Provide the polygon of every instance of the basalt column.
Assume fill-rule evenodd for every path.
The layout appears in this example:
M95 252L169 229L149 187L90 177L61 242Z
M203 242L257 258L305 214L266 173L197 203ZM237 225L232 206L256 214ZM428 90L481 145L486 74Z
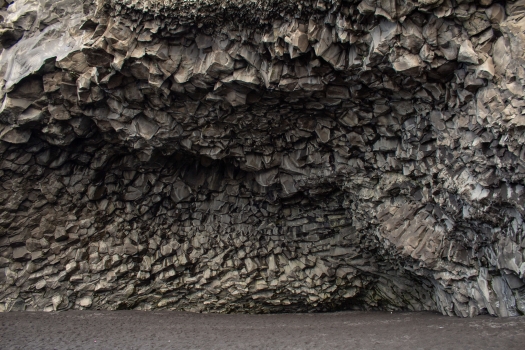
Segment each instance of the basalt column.
M513 2L442 0L319 0L199 1L143 0L0 0L0 78L0 311L87 309L166 309L205 312L297 312L360 309L399 310L433 310L464 317L486 313L503 317L525 313L525 0Z

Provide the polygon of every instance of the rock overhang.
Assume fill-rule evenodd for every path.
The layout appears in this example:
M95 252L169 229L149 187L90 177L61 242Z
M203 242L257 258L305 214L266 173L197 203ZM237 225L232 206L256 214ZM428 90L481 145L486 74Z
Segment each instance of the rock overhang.
M71 25L69 52L25 71L29 76L6 85L1 118L2 175L4 180L2 262L6 308L52 309L81 308L165 308L211 311L277 312L363 308L437 310L449 315L470 316L483 312L503 316L523 313L523 184L521 148L522 54L518 3L499 4L399 3L394 8L374 2L304 2L300 9L288 1L232 2L165 3L112 1L85 8L82 23L64 21L63 28ZM45 37L46 25L23 28L7 20L7 26L23 34L15 44L8 40L2 56L3 67L17 67L8 53L18 52L23 63L30 38L63 39L64 35ZM43 6L36 17L54 12Z

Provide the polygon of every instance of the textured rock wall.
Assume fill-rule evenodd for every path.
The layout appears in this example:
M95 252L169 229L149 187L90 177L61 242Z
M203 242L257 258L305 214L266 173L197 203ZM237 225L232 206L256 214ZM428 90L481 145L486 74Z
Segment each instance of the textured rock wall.
M165 308L196 311L251 312L316 311L351 309L381 309L438 310L447 315L471 316L483 313L507 317L525 312L524 198L525 154L525 50L525 0L513 2L435 0L349 1L162 1L0 0L2 15L0 70L3 101L0 114L0 310L135 309Z

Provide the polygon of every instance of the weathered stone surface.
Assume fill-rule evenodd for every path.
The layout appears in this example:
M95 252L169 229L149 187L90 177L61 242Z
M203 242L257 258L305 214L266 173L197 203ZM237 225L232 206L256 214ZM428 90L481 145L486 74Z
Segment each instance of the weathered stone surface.
M378 2L260 1L148 1L13 0L5 7L0 30L1 55L0 173L0 310L134 309L168 309L229 312L321 311L353 308L429 310L465 317L484 313L511 317L525 312L524 139L525 20L522 1L508 3L425 1Z
M459 49L458 58L457 58L459 62L469 63L474 64L478 64L478 56L476 52L474 50L470 41L471 40L465 40L461 45Z

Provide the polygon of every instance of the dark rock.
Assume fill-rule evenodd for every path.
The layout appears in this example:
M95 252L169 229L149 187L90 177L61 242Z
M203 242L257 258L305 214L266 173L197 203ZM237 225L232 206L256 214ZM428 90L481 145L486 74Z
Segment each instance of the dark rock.
M497 316L514 316L525 309L524 205L525 151L523 144L525 81L523 2L453 2L437 0L384 2L366 0L359 3L304 1L299 6L288 1L205 0L194 2L100 0L95 4L75 0L51 1L13 0L5 12L0 29L2 79L0 121L0 310L120 309L124 308L232 312L304 312L346 309L429 310L464 317L487 313Z

